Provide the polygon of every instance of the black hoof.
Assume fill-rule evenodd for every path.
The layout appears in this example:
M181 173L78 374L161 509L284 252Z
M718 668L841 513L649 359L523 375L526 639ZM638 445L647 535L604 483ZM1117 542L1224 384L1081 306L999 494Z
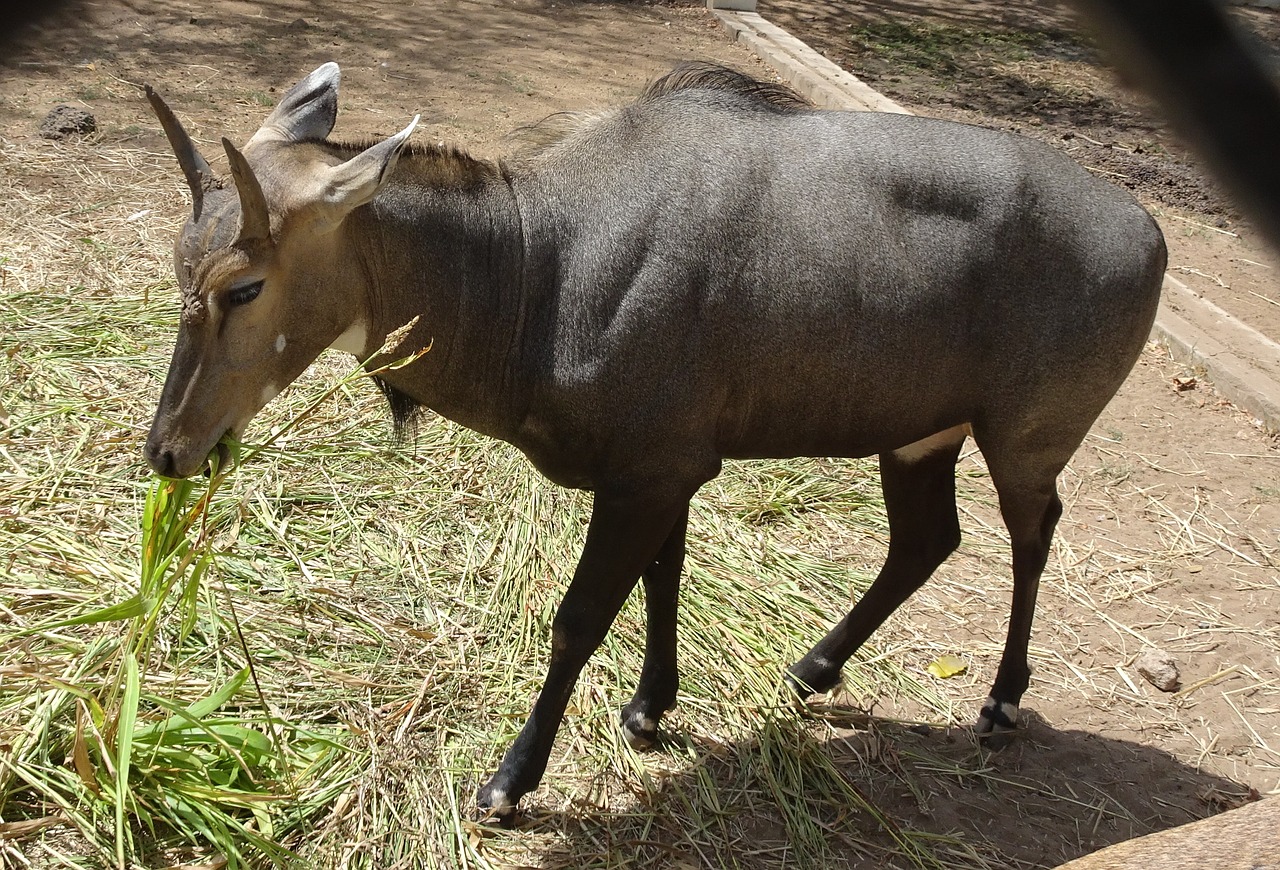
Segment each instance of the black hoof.
M1011 743L1017 732L1018 706L1010 702L1000 703L990 696L984 704L974 728L975 735L979 737L985 747L994 750L1004 749Z
M829 692L841 683L841 672L839 668L821 664L815 665L803 659L785 673L785 679L796 699L802 702L808 699L811 695Z

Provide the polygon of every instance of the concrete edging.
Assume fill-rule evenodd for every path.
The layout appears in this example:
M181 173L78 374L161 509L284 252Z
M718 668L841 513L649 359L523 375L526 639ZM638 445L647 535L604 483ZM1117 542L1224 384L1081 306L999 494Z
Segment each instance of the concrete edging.
M1254 417L1267 430L1280 433L1280 345L1199 296L1179 280L1166 273L1161 302L1151 337L1166 347L1175 360L1200 369L1225 398ZM710 7L730 40L742 44L781 75L793 88L821 108L884 111L913 114L813 50L810 46L755 13ZM1246 350L1251 358L1267 361L1267 371L1250 364L1237 351Z
M1210 302L1199 297L1180 280L1166 274L1159 311L1152 335L1178 362L1201 369L1212 384L1230 402L1251 415L1270 431L1280 431L1280 383L1270 374L1248 363L1237 351L1246 349L1252 359L1269 359L1275 361L1274 370L1280 367L1280 345Z
M910 114L906 109L879 93L784 30L772 24L756 13L713 9L712 13L717 17L732 41L740 42L783 76L794 89L821 108L883 111Z

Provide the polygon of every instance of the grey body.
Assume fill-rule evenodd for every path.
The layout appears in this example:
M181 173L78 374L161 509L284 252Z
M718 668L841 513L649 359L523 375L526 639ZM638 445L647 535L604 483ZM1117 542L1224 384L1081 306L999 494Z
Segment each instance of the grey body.
M850 654L959 544L953 469L966 434L972 434L987 460L1013 547L1014 599L1005 654L976 729L983 735L1013 728L1029 676L1026 657L1037 586L1061 509L1055 479L1133 365L1154 319L1166 256L1161 233L1137 202L1046 146L998 132L909 116L813 111L779 89L718 68L686 67L659 81L636 104L583 121L535 151L496 165L443 149L405 150L411 128L369 148L324 142L336 115L338 70L329 63L291 90L241 154L226 142L237 196L209 184L210 172L167 107L151 95L192 189L196 212L177 243L177 262L186 302L171 368L145 452L162 474L191 475L227 428L238 433L258 409L332 343L378 364L430 343L433 350L410 366L381 374L398 419L419 404L519 447L552 481L596 492L585 548L555 621L548 677L528 722L478 801L504 817L540 779L572 686L638 578L644 581L648 619L645 665L622 722L632 743L648 746L677 692L676 610L689 500L727 458L879 455L891 535L886 565L856 608L788 672L799 695L831 688ZM417 317L417 324L399 347L379 349L389 332Z
M1124 378L1151 328L1163 266L1163 245L1153 221L1130 197L1042 145L1001 133L907 116L867 113L745 113L721 92L685 91L639 110L624 111L549 152L511 179L525 232L524 331L514 338L522 395L511 400L514 415L489 431L520 445L552 480L588 488L638 484L659 475L684 488L716 474L721 457L863 456L895 449L958 424L973 423L976 434L1063 428L1080 435ZM474 341L486 347L491 339L479 325Z

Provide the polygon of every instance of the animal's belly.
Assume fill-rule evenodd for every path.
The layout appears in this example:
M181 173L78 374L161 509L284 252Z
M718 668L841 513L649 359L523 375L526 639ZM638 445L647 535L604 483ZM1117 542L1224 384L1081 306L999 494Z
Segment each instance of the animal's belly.
M973 435L971 421L964 421L950 426L934 424L914 429L897 428L890 434L883 432L856 434L843 433L843 437L834 436L814 439L792 438L771 442L755 441L732 445L723 458L736 459L786 458L801 456L859 458L893 451L905 461L914 461Z
M749 396L747 400L727 403L720 417L717 438L718 451L726 458L781 458L803 456L863 457L905 447L951 427L970 422L974 415L974 399L955 385L938 389L889 389L864 391L857 397L832 389L806 391L799 387L791 393Z

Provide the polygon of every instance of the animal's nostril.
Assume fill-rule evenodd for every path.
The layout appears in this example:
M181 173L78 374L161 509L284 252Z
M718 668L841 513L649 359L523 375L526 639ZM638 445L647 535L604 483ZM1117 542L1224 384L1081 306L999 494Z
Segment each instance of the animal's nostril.
M176 463L172 451L164 450L155 453L148 457L152 468L158 474L162 476L171 478L176 477L175 470Z
M176 463L172 450L163 450L159 443L148 441L144 449L144 454L148 463L157 474L167 477L175 477Z

